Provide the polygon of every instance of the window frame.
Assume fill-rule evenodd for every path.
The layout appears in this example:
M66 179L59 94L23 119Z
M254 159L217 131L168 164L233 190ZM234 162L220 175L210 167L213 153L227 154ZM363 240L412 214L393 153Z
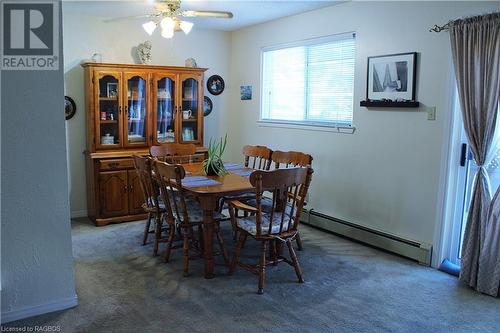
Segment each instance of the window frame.
M259 112L259 118L257 122L262 126L267 126L286 127L291 124L292 128L300 128L307 129L320 128L324 130L328 128L335 129L340 132L340 130L352 129L353 134L355 130L354 123L354 101L356 65L356 47L354 53L353 91L352 119L351 124L329 121L301 120L291 120L281 119L263 118L263 112L264 80L264 53L266 52L296 47L318 45L345 39L350 36L356 40L356 32L352 31L343 33L324 36L273 45L262 47L260 51L260 91ZM307 116L309 112L308 102L309 100L309 91L307 91L305 97L306 107L304 111L304 115ZM309 85L306 80L306 90ZM306 67L308 64L306 61Z

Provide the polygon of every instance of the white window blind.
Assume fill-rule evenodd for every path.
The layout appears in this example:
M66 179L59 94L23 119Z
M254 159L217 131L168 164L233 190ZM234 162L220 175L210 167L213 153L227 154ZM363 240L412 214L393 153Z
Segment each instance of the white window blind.
M355 33L325 37L298 43L284 47L264 49L262 56L262 93L261 120L285 121L315 124L352 125L354 71L355 49Z

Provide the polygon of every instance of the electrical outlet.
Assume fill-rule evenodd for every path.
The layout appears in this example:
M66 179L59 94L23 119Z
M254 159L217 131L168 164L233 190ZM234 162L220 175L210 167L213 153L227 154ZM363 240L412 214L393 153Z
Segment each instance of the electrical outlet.
M432 120L436 120L436 107L428 107L427 110L427 120L434 121Z

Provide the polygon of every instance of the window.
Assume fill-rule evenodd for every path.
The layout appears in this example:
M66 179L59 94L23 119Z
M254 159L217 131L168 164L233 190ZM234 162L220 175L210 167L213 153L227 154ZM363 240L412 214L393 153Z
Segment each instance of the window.
M262 91L261 120L265 120L306 124L347 126L352 124L353 96L355 52L355 33L350 33L313 39L284 46L267 48L262 50Z

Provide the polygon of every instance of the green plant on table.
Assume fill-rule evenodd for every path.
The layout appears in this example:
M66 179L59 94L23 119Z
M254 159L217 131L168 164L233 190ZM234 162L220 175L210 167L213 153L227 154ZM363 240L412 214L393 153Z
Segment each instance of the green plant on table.
M220 140L214 140L210 139L208 147L208 158L203 161L203 168L207 175L217 175L221 176L227 173L223 163L222 156L226 148L227 142L227 133L224 138L220 138Z

